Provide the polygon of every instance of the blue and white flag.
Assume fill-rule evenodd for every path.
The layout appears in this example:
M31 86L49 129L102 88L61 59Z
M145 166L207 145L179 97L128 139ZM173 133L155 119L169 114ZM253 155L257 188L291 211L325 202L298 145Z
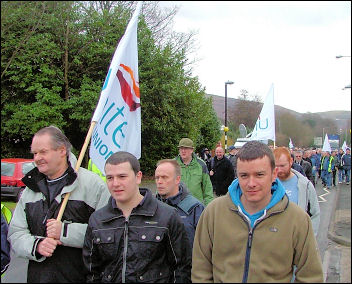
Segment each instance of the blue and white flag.
M136 9L130 21L124 34L117 47L110 65L101 93L100 98L92 119L96 124L92 135L90 149L90 158L103 174L105 174L104 168L107 158L117 151L128 151L139 159L141 155L141 112L139 86L138 63L137 33L138 17L142 6L142 2L138 2Z
M289 148L292 149L294 148L294 146L292 142L291 138L289 138Z
M274 99L274 85L272 84L266 98L262 109L254 128L253 132L251 136L251 140L263 140L270 139L274 141L275 141L275 122Z

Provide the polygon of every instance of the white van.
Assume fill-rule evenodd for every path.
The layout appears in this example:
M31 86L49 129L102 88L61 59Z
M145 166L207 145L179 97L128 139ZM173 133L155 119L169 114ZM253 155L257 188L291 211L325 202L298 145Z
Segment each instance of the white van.
M247 138L238 138L235 143L234 146L234 147L238 149L242 147L243 145L249 141L251 141L251 138L249 137L245 137ZM267 145L268 144L268 140L258 140L261 142Z

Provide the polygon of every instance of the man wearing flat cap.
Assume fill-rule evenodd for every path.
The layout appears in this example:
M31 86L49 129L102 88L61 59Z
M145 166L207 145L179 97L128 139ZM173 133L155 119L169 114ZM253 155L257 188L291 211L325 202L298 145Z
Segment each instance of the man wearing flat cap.
M182 138L180 141L178 146L179 150L179 155L175 158L181 168L181 179L187 186L191 194L204 204L205 206L210 203L213 199L213 190L212 185L207 167L204 161L198 158L193 151L194 149L193 141L188 138Z

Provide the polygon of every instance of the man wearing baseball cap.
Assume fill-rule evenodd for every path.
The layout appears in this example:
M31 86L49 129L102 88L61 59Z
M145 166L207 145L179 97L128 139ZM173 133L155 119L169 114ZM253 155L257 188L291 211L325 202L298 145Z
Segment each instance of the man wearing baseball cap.
M212 185L207 167L204 161L198 158L193 152L194 148L193 141L188 138L182 138L180 141L178 146L179 150L179 155L175 158L181 168L181 179L187 186L191 194L199 200L206 206L209 202L213 200L213 190Z

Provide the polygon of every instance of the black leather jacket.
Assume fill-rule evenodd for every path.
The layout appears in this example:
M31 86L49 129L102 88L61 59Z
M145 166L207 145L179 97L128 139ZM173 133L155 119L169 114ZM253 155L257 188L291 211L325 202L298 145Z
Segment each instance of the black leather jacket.
M191 282L191 257L192 253L184 225L175 208L165 204L153 197L150 189L139 189L144 198L140 204L132 210L130 216L126 219L120 209L113 205L115 201L111 197L107 205L90 216L83 249L83 258L85 266L88 270L87 282L151 282L156 283Z

